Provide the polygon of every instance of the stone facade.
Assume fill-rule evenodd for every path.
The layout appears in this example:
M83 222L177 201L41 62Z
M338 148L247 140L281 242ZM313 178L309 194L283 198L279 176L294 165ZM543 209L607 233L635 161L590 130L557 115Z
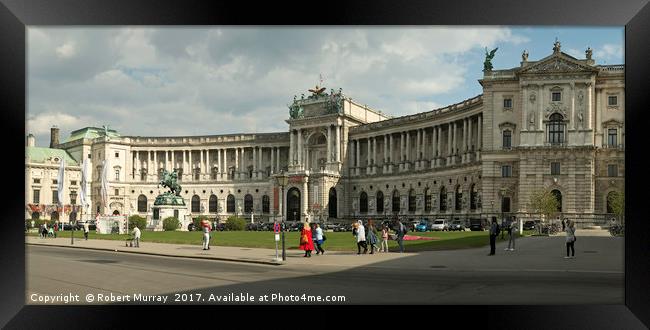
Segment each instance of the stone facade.
M288 220L314 220L388 217L397 214L410 219L452 217L464 219L509 212L528 213L530 195L541 188L561 194L562 213L590 215L607 212L607 195L612 191L624 192L624 65L598 66L587 52L586 59L577 59L560 51L558 42L552 54L537 61L528 61L528 57L515 68L486 71L479 81L483 88L483 94L446 107L412 115L392 118L358 103L342 93L316 88L309 97L295 98L289 106L288 133L217 135L213 136L163 137L122 136L109 129L86 128L73 132L71 137L55 146L67 152L79 163L88 158L92 164L92 212L151 215L151 205L162 190L157 185L161 169L181 169L182 192L192 216L203 214L223 220L236 213L250 218L251 209L255 218L270 219L283 213ZM99 197L100 181L98 175L103 159L110 162L109 204L102 206ZM283 199L275 177L283 172L289 176Z

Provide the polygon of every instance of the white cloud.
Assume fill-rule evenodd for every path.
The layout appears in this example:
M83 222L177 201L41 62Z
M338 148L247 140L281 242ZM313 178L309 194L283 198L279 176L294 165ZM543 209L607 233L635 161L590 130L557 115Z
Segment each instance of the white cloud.
M50 127L56 126L63 130L74 130L80 128L80 125L87 125L79 118L69 114L58 112L53 113L49 112L28 117L26 126L27 132L36 135L50 134Z
M59 58L64 59L68 59L74 57L75 54L76 56L76 50L74 42L66 42L66 43L56 48L56 53Z
M595 49L594 53L596 60L623 60L623 49L622 45L618 44L604 44L601 48Z

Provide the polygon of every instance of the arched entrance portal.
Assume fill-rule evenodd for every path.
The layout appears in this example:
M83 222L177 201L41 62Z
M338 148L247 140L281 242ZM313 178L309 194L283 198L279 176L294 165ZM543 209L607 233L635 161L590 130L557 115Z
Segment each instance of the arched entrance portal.
M336 190L333 186L329 191L329 202L328 206L329 210L329 218L337 218L337 197Z
M300 221L301 219L300 204L301 206L301 195L299 189L294 187L288 190L287 195L287 199L286 218L290 221Z
M562 195L560 191L556 189L557 190L552 190L551 192L556 199L558 203L558 206L557 210L558 212L562 212Z

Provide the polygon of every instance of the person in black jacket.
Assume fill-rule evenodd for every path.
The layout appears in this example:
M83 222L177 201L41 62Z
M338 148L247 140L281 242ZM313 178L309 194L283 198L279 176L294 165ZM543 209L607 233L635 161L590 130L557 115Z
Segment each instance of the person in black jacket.
M494 216L493 215L489 235L490 233L490 248L491 248L489 256L494 255L495 255L496 246L496 238L498 234L497 221L496 217Z

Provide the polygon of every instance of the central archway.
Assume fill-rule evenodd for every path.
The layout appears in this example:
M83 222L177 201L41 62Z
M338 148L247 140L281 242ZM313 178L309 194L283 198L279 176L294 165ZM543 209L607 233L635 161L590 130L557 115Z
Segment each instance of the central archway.
M333 186L329 191L329 206L328 204L329 212L329 218L337 218L337 197L336 190Z
M287 199L286 218L290 221L300 221L301 219L300 204L301 206L301 194L298 188L292 187L294 188L289 189L287 193ZM295 216L294 214L295 211Z

